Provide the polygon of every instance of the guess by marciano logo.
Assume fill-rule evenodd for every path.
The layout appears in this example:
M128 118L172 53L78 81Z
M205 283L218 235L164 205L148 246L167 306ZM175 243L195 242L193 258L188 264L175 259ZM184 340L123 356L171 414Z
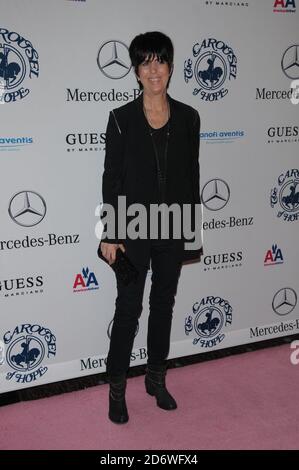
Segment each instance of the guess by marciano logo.
M192 57L185 60L184 65L184 78L186 83L192 80L195 85L193 91L193 95L198 95L203 101L216 101L227 95L228 91L227 85L229 81L236 79L237 73L237 59L231 47L223 41L213 38L203 39L201 43L197 42L193 45L192 52Z
M4 279L0 279L0 297L9 298L43 293L44 280L42 275L34 275L30 276L20 276L17 278Z
M224 340L225 334L222 330L226 327L232 324L232 308L228 301L220 297L209 296L204 298L199 302L195 302L192 308L192 314L187 316L185 319L185 333L187 336L192 333L196 336L193 340L194 345L199 344L200 347L205 348L211 348L216 346Z
M277 185L271 190L270 199L270 204L273 209L276 205L278 209L277 217L282 219L286 221L293 221L298 220L299 208L299 192L297 187L299 182L299 169L291 169L279 175L277 179Z
M6 103L14 102L23 99L29 94L30 90L24 84L28 79L37 78L39 73L38 53L29 40L24 38L18 33L4 28L0 28L0 101Z

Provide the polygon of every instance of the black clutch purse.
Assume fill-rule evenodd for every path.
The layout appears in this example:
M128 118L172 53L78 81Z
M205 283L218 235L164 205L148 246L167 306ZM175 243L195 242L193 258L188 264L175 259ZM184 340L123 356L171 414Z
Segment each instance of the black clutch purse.
M119 248L117 249L115 262L110 265L106 258L103 255L101 251L101 246L100 243L97 251L98 257L108 264L112 268L116 275L119 281L123 283L126 286L132 282L136 282L138 275L138 271L132 263L124 252Z

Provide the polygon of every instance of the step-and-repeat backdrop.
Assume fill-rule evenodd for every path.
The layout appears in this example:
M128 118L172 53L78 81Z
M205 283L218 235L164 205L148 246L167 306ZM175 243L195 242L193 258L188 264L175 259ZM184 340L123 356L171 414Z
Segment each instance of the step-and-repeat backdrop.
M299 107L292 85L299 77L299 6L295 0L206 1L202 0L1 0L0 56L0 375L2 392L105 371L105 364L114 312L116 289L113 271L96 257L98 242L95 234L101 200L101 183L105 150L105 133L109 111L137 97L139 90L128 56L128 47L135 34L160 29L172 38L175 49L175 64L169 92L172 97L196 108L201 115L200 179L203 208L204 255L201 262L183 266L174 313L170 358L193 354L298 333L299 329L298 223L299 207L298 117ZM150 277L149 271L142 313L131 359L131 366L147 362L146 339Z

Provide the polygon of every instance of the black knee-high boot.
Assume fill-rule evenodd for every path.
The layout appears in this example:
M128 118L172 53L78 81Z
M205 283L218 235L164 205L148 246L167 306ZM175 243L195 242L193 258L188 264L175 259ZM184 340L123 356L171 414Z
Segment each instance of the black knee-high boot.
M145 382L145 386L147 393L151 395L156 397L157 405L161 408L165 410L172 410L177 408L177 403L168 391L165 384L166 370L167 365L148 365L146 369Z
M122 424L128 422L129 418L126 403L125 397L126 385L126 374L115 376L108 376L108 381L110 385L109 396L109 419L113 422L117 424Z

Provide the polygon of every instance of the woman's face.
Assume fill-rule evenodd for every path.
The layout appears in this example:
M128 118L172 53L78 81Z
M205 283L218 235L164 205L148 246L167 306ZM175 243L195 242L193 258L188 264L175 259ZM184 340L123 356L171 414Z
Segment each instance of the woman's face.
M149 61L147 56L146 60L138 66L138 70L139 78L143 86L145 92L149 94L160 94L166 90L167 84L170 76L170 72L169 67L167 62L159 62L158 58L155 56Z

